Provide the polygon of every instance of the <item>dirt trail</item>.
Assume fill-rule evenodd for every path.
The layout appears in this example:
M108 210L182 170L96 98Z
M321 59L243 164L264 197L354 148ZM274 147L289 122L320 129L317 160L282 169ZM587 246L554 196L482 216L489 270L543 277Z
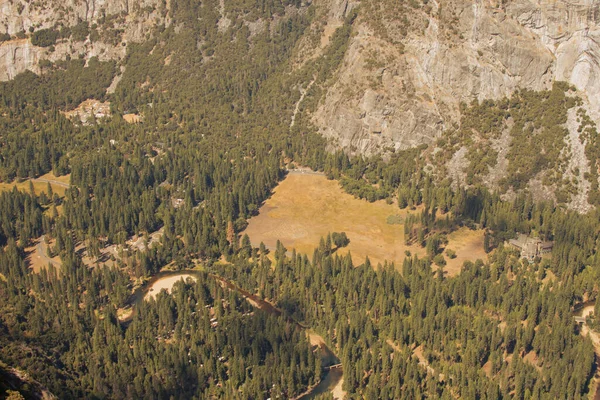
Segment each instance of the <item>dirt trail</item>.
M50 184L60 186L66 188L70 188L70 184L69 183L61 182L57 180L48 179L44 178L34 178L36 179L31 179L35 182L50 183Z

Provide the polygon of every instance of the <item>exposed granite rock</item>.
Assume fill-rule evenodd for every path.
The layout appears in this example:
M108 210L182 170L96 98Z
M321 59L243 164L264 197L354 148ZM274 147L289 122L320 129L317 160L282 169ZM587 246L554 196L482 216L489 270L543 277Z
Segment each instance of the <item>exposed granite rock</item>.
M572 83L584 101L583 106L596 124L600 124L600 34L600 3L596 0L509 0L429 0L426 4L412 9L408 1L402 14L385 7L395 7L400 3L386 0L307 0L304 5L314 4L316 11L314 23L296 49L291 69L298 69L320 56L330 43L335 31L356 8L360 6L342 64L325 86L325 91L310 119L323 135L331 139L332 145L356 154L372 154L433 143L444 130L460 122L460 103L504 97L521 88L537 90L548 89L556 79ZM14 38L0 44L0 80L7 80L28 69L38 73L41 60L57 61L67 56L118 60L124 58L128 43L143 41L157 24L169 25L170 2L155 0L46 0L31 2L24 0L0 0L0 33L8 33ZM76 42L72 39L61 39L51 48L34 47L29 39L14 39L15 35L28 36L30 31L62 25L74 26L81 21L100 24L104 16L117 16L113 28L120 31L118 40L106 43L101 40ZM571 121L568 127L571 134L568 143L573 159L570 164L582 194L573 199L572 207L583 210L587 207L584 195L587 189L583 176L587 163L584 153L576 142L575 122ZM498 166L485 181L491 186L496 185L506 172L507 134L493 146L499 155ZM225 1L219 1L219 29L224 32L235 24L225 16ZM261 19L245 23L253 37L268 27ZM318 77L312 75L299 87L302 93L294 114L299 113L306 91ZM460 176L464 152L453 158L453 173ZM117 75L111 89L120 81Z
M353 26L353 33L343 62L312 118L322 134L331 139L332 145L356 154L384 153L389 149L402 149L434 142L446 128L460 124L460 103L508 97L517 89L548 90L554 81L566 81L574 85L588 115L600 126L600 54L600 3L592 0L551 1L515 0L503 3L489 0L467 0L429 1L428 6L411 11L410 28L403 32L390 10L382 10L384 30L372 24L374 2L363 1L364 6ZM584 213L590 209L587 199L589 183L584 176L589 167L571 110L567 127L569 131L567 143L569 166L566 176L574 183L577 192L566 206ZM510 142L508 130L492 144L498 155L498 162L484 181L494 188L502 177L506 177L507 153ZM538 177L532 177L528 186L537 199L554 200L554 189L543 185ZM457 183L463 181L464 151L455 154L448 166ZM328 27L337 19L339 26L344 14L337 12L329 15ZM344 1L335 1L329 6L332 10ZM383 7L393 3L381 1Z
M67 55L76 57L82 54L88 59L97 56L100 60L119 59L125 57L127 44L131 42L142 42L156 25L170 23L160 0L144 0L140 1L126 0L49 0L38 2L32 2L21 0L0 0L0 33L6 33L13 36L21 32L22 36L30 33L30 29L36 30L56 27L57 25L74 26L82 21L86 21L91 25L98 23L105 16L117 15L121 17L115 23L114 28L122 31L120 43L106 43L101 40L91 42L88 37L83 43L68 39L59 40L53 48L42 48L32 45L29 38L11 40L0 43L0 80L9 80L19 73L29 70L38 73L40 60L56 61L64 59Z
M357 34L353 38L336 82L329 90L313 119L324 135L334 139L336 144L355 152L370 154L389 148L406 148L433 141L450 123L459 121L459 102L469 102L474 99L501 98L521 87L540 89L549 88L553 79L554 57L544 44L515 19L509 18L504 11L479 2L462 1L453 3L453 14L458 16L452 29L461 33L448 39L448 26L439 26L445 18L434 1L430 14L421 11L420 22L427 26L422 31L412 30L404 40L384 39L374 34L367 22L359 18L355 28ZM372 69L373 64L381 65L379 69Z
M559 2L547 0L532 2L534 1L513 1L507 8L507 13L530 31L551 51L555 58L554 67L554 79L570 82L586 95L594 114L600 112L600 99L597 95L600 91L600 28L598 24L600 17L600 3L592 0L568 0ZM596 123L600 122L596 117Z
M599 3L592 1L543 1L513 0L505 8L492 1L459 1L443 2L429 1L433 9L415 11L413 26L406 37L380 37L371 30L366 19L359 17L354 28L355 33L335 82L329 89L313 119L324 135L332 139L336 145L357 153L369 154L382 151L386 148L405 148L433 141L448 125L459 122L459 102L501 98L520 88L539 90L549 88L554 80L567 80L584 93L600 93L600 53L597 22ZM600 96L588 96L592 112L600 109Z

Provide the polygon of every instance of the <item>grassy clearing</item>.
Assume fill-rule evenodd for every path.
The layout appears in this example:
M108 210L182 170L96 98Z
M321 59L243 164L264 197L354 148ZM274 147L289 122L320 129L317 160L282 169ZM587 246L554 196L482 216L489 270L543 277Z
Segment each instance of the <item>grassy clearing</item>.
M70 183L70 174L58 177L50 172L35 179L29 179L19 182L15 181L8 183L0 182L0 192L7 191L11 191L15 187L20 191L30 193L30 181L33 182L34 191L36 195L40 195L43 191L47 194L48 183L50 183L53 192L62 198L65 194L66 189ZM56 208L59 216L62 212L63 205L58 205ZM45 213L51 213L51 207L45 207Z
M150 287L148 292L144 298L146 300L151 298L155 298L163 289L167 291L167 293L171 293L171 291L176 282L182 280L186 281L188 278L196 281L197 278L189 274L184 273L179 275L165 277L158 280Z
M120 322L122 322L132 317L133 312L133 308L132 307L128 307L126 308L121 308L117 309L117 317Z
M125 114L124 113L123 118L127 123L134 124L136 124L142 122L142 118L140 115L136 114Z
M274 191L273 195L265 202L258 216L252 218L246 231L255 247L262 241L269 249L275 249L278 238L288 249L311 255L321 238L332 232L346 232L350 240L349 247L339 250L341 255L350 250L355 263L362 263L367 255L374 266L387 260L394 262L399 269L407 251L420 256L425 256L425 250L417 245L405 245L403 220L411 210L400 210L396 204L387 204L384 200L371 203L364 200L357 199L343 191L337 181L327 180L324 176L308 174L290 174ZM483 231L473 231L466 228L462 228L448 236L448 248L456 252L457 257L451 260L446 255L447 265L445 269L450 276L457 274L466 260L486 259L487 256L483 250Z
M62 198L64 195L67 188L63 185L58 184L60 183L67 185L70 183L70 175L56 177L51 172L33 180L34 192L39 195L42 192L47 192L48 183L45 181L54 181L59 183L50 182L51 186L54 193L58 194ZM18 190L25 192L30 192L30 179L19 182L16 181L9 183L0 182L0 192L13 190L16 185Z
M387 224L388 216L405 216L409 211L400 209L394 204L387 204L384 200L372 203L358 199L342 191L337 181L331 181L320 175L298 174L290 174L275 190L271 198L266 201L258 216L252 218L246 231L254 245L264 242L267 247L274 249L278 238L289 250L293 248L300 252L311 255L321 238L332 232L346 232L350 240L349 246L339 251L340 255L350 251L356 264L362 263L367 255L373 264L382 263L386 260L393 261L399 267L405 256L405 250L424 255L424 250L417 246L405 246L403 224Z
M447 263L444 269L447 272L448 276L453 276L459 273L465 261L474 261L478 259L487 260L487 255L484 250L483 246L484 238L484 230L472 230L464 227L448 235L448 244L445 249L450 249L456 251L456 258L451 259L445 255Z

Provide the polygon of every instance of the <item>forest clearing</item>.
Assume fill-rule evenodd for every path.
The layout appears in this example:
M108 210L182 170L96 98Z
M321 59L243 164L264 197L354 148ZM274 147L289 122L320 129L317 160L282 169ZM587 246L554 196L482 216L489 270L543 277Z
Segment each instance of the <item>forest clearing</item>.
M36 194L38 195L42 192L47 192L48 182L50 184L54 193L58 194L59 197L63 197L67 188L68 188L70 181L70 175L66 175L57 177L51 172L50 172L35 179L29 179L18 182L14 181L10 183L0 182L0 192L12 190L16 186L18 190L25 192L30 192L30 181L33 182L33 186Z
M167 276L162 278L153 283L151 287L149 288L145 298L147 300L151 298L155 298L163 289L167 291L167 293L171 293L171 291L176 282L183 280L185 281L189 278L196 282L196 277L190 274L177 274L179 275Z
M342 250L338 250L339 254L351 253L355 264L361 264L368 255L373 266L388 260L399 264L404 259L406 250L422 255L426 252L418 246L406 246L404 242L403 224L390 225L385 220L391 215L399 215L403 217L410 211L400 210L393 204L388 204L384 201L369 202L358 199L344 192L337 181L329 180L324 176L309 174L289 174L274 190L273 194L260 209L260 214L250 219L249 224L244 233L248 234L254 246L258 246L262 242L271 250L275 249L278 238L290 251L294 249L299 252L311 255L321 239L331 232L346 232L351 244Z
M447 235L449 243L446 247L446 249L450 249L455 251L456 257L452 259L446 257L447 264L444 269L450 277L459 274L465 261L474 261L478 259L485 260L487 259L487 254L485 253L483 245L484 241L484 230L472 230L466 227L463 227Z
M246 232L255 247L262 242L270 249L275 249L278 238L290 250L312 255L321 238L332 232L345 232L350 240L350 244L342 250L338 250L340 255L350 252L356 264L361 264L368 255L372 265L383 264L385 260L393 262L399 269L407 251L420 256L425 256L425 249L416 244L406 245L403 223L389 223L391 219L403 219L411 213L416 214L421 210L399 209L396 204L389 204L383 200L374 202L358 199L343 191L338 182L334 180L328 180L325 176L312 174L289 174L274 190L273 194L260 209L260 214L250 219ZM483 231L473 231L463 228L448 236L449 242L446 248L456 251L457 258L451 260L447 257L449 274L453 275L460 271L463 262L467 260L475 260L486 256L483 250Z
M48 245L43 236L33 242L32 246L25 248L25 252L27 255L26 261L34 273L39 273L44 268L51 264L59 270L61 267L61 261L59 256L57 255L52 258L48 256ZM54 240L50 240L50 245L53 245Z

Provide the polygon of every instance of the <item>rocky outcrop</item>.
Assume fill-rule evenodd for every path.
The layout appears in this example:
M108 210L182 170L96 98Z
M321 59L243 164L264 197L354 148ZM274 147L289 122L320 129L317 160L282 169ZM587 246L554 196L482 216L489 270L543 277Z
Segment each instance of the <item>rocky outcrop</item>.
M40 60L46 60L52 62L65 59L66 56L77 57L82 54L88 60L93 57L98 57L99 61L116 60L123 58L126 53L126 46L116 46L101 42L75 42L67 41L57 44L53 50L32 45L29 39L18 39L4 42L0 46L0 80L4 81L12 79L18 74L28 70L38 73L40 72Z
M351 11L361 5L344 61L312 117L314 123L335 145L358 153L369 154L431 143L444 129L459 121L459 103L475 100L494 99L510 95L517 88L547 89L555 79L571 82L588 98L590 113L600 123L600 97L591 94L600 93L600 30L597 25L600 4L593 0L513 0L508 2L491 0L428 0L415 9L405 2L403 14L392 8L402 1L348 0L315 0L321 38L312 49L307 43L314 43L307 38L297 56L297 65L302 65L322 53L334 33ZM110 44L99 41L74 42L70 40L60 41L53 49L33 47L28 39L11 40L0 44L0 80L6 80L27 69L38 72L40 60L56 61L69 55L90 57L97 56L102 60L124 58L127 43L143 41L154 25L168 23L170 3L157 0L48 0L33 2L22 0L0 0L0 30L12 35L60 25L73 26L83 20L96 25L109 16L121 16L113 21L113 28L120 31L120 41ZM224 1L217 4L222 15L218 25L222 31L231 23L224 15Z
M73 110L62 112L64 115L76 124L91 125L94 121L103 119L111 116L110 106L110 102L101 102L97 100L89 99L83 102Z
M306 116L335 147L346 149L351 153L368 155L433 143L447 129L460 123L461 103L506 97L520 88L539 90L550 88L555 80L567 81L576 86L586 112L600 125L600 30L598 24L600 5L597 0L427 0L315 0L302 3L307 6L312 3L316 16L295 50L290 69L297 71L324 54L338 30L358 8L342 63L331 76L319 77L319 71L311 71L297 87L300 93L290 125L294 126L297 115L305 112L303 102L306 95L310 102ZM144 41L157 24L169 24L170 1L156 0L45 0L34 2L23 0L0 1L0 30L12 35L13 39L0 44L0 80L6 80L27 69L38 72L41 60L57 61L67 56L118 60L125 56L128 43ZM60 39L55 46L44 48L33 46L27 36L29 32L61 25L73 27L82 21L98 26L98 32L111 28L117 35L112 41L89 37L84 40ZM227 10L225 0L213 2L219 14L218 29L224 34L240 24ZM270 27L274 29L278 16L269 25L261 19L243 22L252 37ZM579 158L572 163L573 170L585 171L585 154L575 146L575 135L569 139L572 153ZM505 158L486 182L493 186L505 175ZM493 145L499 155L505 155L508 141L502 139ZM465 154L454 157L454 169L459 173ZM113 90L120 80L117 75L109 91ZM321 99L312 98L311 88ZM584 208L582 196L577 207Z
M432 142L450 124L458 122L460 102L501 98L522 87L540 90L550 86L554 78L555 58L545 44L517 19L512 17L504 10L484 1L457 1L442 8L434 1L430 1L431 9L427 11L421 9L411 23L411 28L406 36L382 38L371 29L368 19L358 18L355 28L356 34L353 38L336 82L328 91L313 120L324 135L333 139L337 145L358 153L368 154L383 151L387 148L401 149Z
M40 60L56 61L64 59L67 55L73 57L83 56L87 58L97 57L101 60L120 59L125 56L127 43L143 41L156 25L169 24L168 13L169 2L166 3L166 9L161 0L144 0L140 1L124 0L69 0L65 1L51 0L36 2L21 0L0 0L0 34L27 36L33 31L61 26L72 27L83 21L88 22L89 26L98 25L98 29L113 30L119 39L107 41L102 38L91 41L89 37L82 41L77 41L70 39L61 39L51 48L43 48L32 45L29 37L10 40L0 43L0 80L9 80L19 73L29 70L38 73ZM108 26L103 26L102 21L111 16L115 17Z
M72 26L81 21L96 22L102 17L121 14L128 16L130 24L132 21L135 25L140 16L144 22L153 23L158 15L150 15L160 8L162 2L157 0L67 0L63 1L55 0L30 1L26 0L0 0L0 32L15 35L20 32L29 32L30 28L36 29L51 28L58 24L62 24L66 26ZM131 30L134 31L139 27L133 26Z
M541 1L515 0L503 6L494 1L482 0L471 1L461 0L439 3L433 0L413 13L408 31L403 37L394 27L393 12L384 10L382 23L388 27L386 36L379 34L372 27L373 14L359 16L354 27L355 33L335 82L322 100L313 120L324 135L332 139L336 145L357 153L381 152L388 148L405 148L433 141L447 127L458 122L460 102L502 98L519 88L539 90L549 88L554 80L565 80L575 85L589 101L592 114L600 109L600 97L593 95L600 92L600 53L597 22L600 4L594 1Z
M29 69L36 71L40 60L47 51L38 47L33 46L28 39L18 39L5 42L0 45L0 80L4 81L14 78L17 74Z
M600 17L600 3L593 0L569 0L560 2L546 0L542 1L516 1L507 6L507 13L517 20L520 24L536 35L537 39L544 44L555 57L554 68L554 79L570 82L585 94L591 106L591 114L596 117L596 123L600 122L597 115L600 111L600 99L597 95L600 91L600 28L598 24Z
M312 116L312 121L334 146L355 154L373 154L433 143L445 130L460 125L460 104L508 97L516 90L523 88L537 91L551 88L553 81L567 81L578 89L576 95L583 99L582 107L595 123L600 126L600 52L600 3L592 0L514 0L510 1L476 0L429 1L407 13L407 4L401 13L392 8L401 2L363 0L343 62ZM567 164L559 175L571 182L573 192L566 206L584 213L591 208L587 200L590 187L586 172L590 170L574 108L565 127L570 135L565 139ZM506 129L504 134L492 143L499 160L484 180L488 186L497 187L499 181L507 175L509 136ZM446 166L455 183L465 185L464 169L467 165L464 148L455 153ZM540 177L532 177L527 186L536 199L554 200L557 187L544 185ZM340 25L344 14L334 13Z

